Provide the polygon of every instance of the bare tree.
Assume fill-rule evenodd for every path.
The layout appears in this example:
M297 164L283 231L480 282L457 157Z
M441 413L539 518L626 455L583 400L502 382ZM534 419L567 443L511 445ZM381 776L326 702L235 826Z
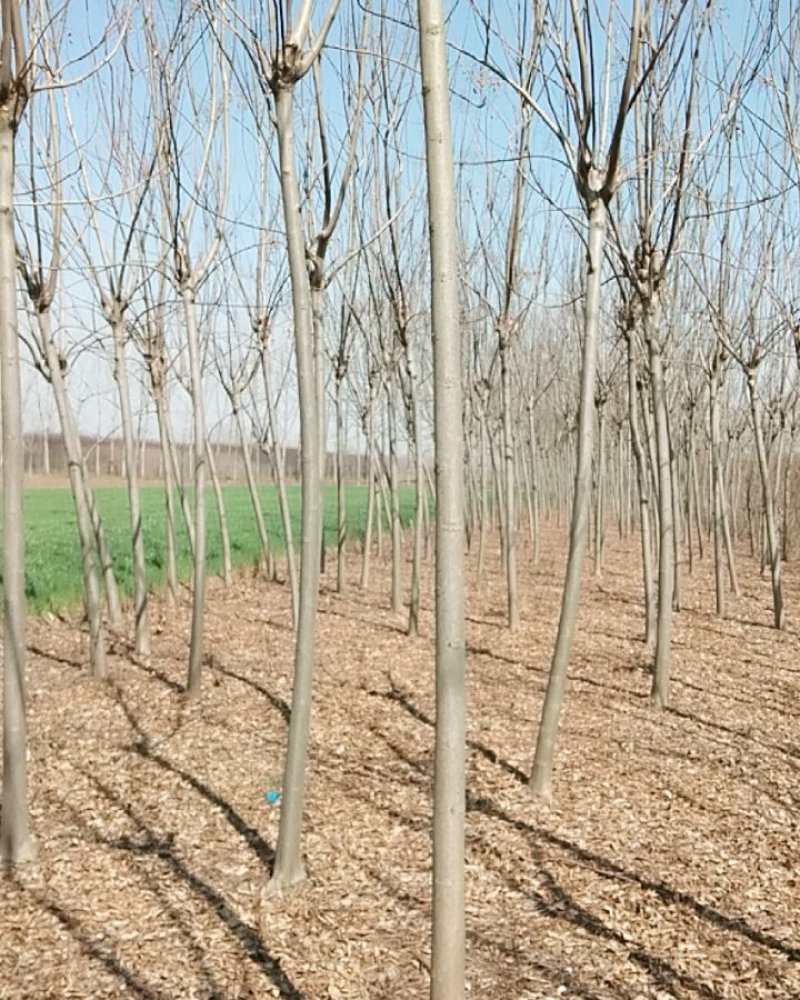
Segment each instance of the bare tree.
M101 617L102 610L95 558L95 535L92 522L91 503L80 437L66 385L67 352L61 348L52 325L52 307L61 268L63 205L60 133L55 91L51 90L44 98L41 128L30 127L30 177L31 199L35 208L29 232L22 230L17 245L17 265L32 308L32 328L28 345L34 364L52 388L61 426L80 544L84 607L89 629L89 661L92 674L100 679L106 673L106 648ZM48 233L45 221L45 204L51 205ZM44 172L45 191L40 194L39 173ZM42 134L43 143L37 144L36 131ZM45 259L48 236L50 245L49 256Z
M272 102L271 113L278 140L278 158L292 297L295 351L300 415L302 510L301 515L301 556L299 597L291 717L283 783L283 794L274 872L264 891L281 892L306 877L301 854L301 835L310 721L321 547L321 462L319 372L312 286L302 225L294 120L294 95L297 84L310 72L317 61L338 8L339 0L331 0L318 32L311 32L312 1L303 0L295 18L289 0L269 16L266 48L254 28L260 16L247 26L237 14L234 28L257 75L264 96ZM320 267L330 235L322 228L323 245L317 247L311 263Z
M135 116L131 112L135 105L135 72L128 58L126 76L118 71L115 86L108 86L104 77L96 81L97 105L103 128L102 141L108 158L100 172L101 184L95 189L69 107L65 105L73 143L78 157L81 195L86 218L79 222L68 216L75 232L75 240L96 289L101 309L111 334L113 373L118 391L131 530L135 648L138 655L147 656L150 652L150 635L144 541L127 351L131 328L126 315L142 275L132 260L137 243L136 236L157 162L159 136L137 133ZM121 197L115 194L115 186L126 193ZM101 203L103 207L103 224L98 216ZM105 93L113 95L112 99L104 100Z
M612 20L605 25L606 41L602 84L596 79L588 54L595 41L592 36L603 30L587 3L580 16L577 0L572 0L569 46L564 45L558 61L576 136L573 143L565 130L534 104L538 114L555 132L564 148L587 218L588 238L583 326L583 345L577 452L569 550L558 630L542 712L530 784L532 793L546 800L551 797L554 750L579 602L581 574L586 546L591 489L594 407L602 264L608 219L608 207L618 187L623 133L635 97L642 29L640 0L632 0L626 71L619 90L617 110L611 125L608 149L604 149L608 125ZM579 81L572 85L572 59L577 61Z
M229 183L228 90L228 65L219 48L206 49L207 64L203 67L208 79L208 104L198 119L196 108L201 97L195 90L200 72L187 73L195 49L195 30L202 30L199 20L195 26L191 16L181 12L166 41L157 38L151 13L145 19L148 54L152 64L156 113L163 129L160 170L162 196L168 219L173 276L183 308L193 420L194 496L193 602L187 685L188 697L197 697L200 689L203 646L206 566L206 532L205 493L208 456L197 296L222 243L221 220L224 216ZM183 95L193 112L188 119L200 148L196 164L187 163L184 129L187 119L179 114ZM201 253L196 250L198 235L196 223L198 205L208 206L214 217L210 222L212 230ZM214 15L217 35L223 31L224 12L217 10Z

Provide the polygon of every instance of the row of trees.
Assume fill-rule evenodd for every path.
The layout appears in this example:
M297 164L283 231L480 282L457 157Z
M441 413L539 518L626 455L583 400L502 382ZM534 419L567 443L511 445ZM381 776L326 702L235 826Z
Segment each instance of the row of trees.
M436 502L438 706L434 868L444 909L434 908L447 956L457 952L463 808L463 594L458 592L464 532L481 577L488 532L500 528L510 630L520 626L517 567L522 526L537 559L541 518L569 520L569 546L562 608L531 776L533 793L549 799L557 731L588 543L599 574L607 530L638 531L642 551L643 640L653 652L652 702L669 704L672 616L681 604L681 573L712 544L718 615L737 588L736 538L746 533L771 582L774 626L786 624L779 570L788 553L800 343L794 270L800 155L797 143L798 13L772 0L750 5L746 23L730 22L711 0L636 1L604 7L572 0L485 6L449 23L453 136L450 141L442 10L421 0L419 10L333 2L326 8L211 3L110 5L101 28L41 2L4 0L0 57L0 330L3 340L5 672L2 856L21 861L32 851L26 813L19 344L52 391L68 461L80 542L91 671L105 674L106 628L126 628L70 390L73 373L104 358L113 372L130 506L135 654L149 656L148 593L139 498L134 378L149 388L164 464L168 600L177 601L175 523L184 518L194 558L187 694L201 690L205 588L206 481L210 474L224 537L224 501L209 444L208 401L225 399L240 444L267 576L279 574L250 457L253 441L269 460L282 516L297 637L292 710L276 864L269 889L279 891L303 877L300 846L322 537L320 492L326 454L333 450L339 499L337 583L347 585L344 457L360 429L370 495L359 583L368 587L372 535L388 521L392 560L391 604L416 634L430 500ZM301 454L302 520L298 567L292 543L283 449L298 440ZM405 592L399 494L401 465L413 470L415 499L410 582ZM192 477L185 481L173 429L176 397L184 394L192 410ZM461 996L463 973L435 959L436 996ZM287 379L296 388L297 422L282 428L276 412ZM425 253L424 164L428 166L430 257ZM274 364L292 343L292 365Z

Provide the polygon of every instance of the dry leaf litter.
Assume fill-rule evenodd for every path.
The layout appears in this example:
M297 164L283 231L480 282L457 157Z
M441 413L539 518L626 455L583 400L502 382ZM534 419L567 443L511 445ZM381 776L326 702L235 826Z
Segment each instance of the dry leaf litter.
M11 872L0 885L0 998L49 998L392 1000L424 998L429 990L430 848L433 718L433 567L426 565L421 637L407 639L404 619L389 611L387 567L374 562L370 592L359 591L356 552L351 553L349 591L333 593L334 566L323 581L304 840L308 881L284 897L263 897L278 829L280 784L291 692L293 646L287 588L243 573L228 590L214 580L208 593L206 661L202 696L190 705L182 697L188 641L188 598L176 611L153 599L154 654L139 663L118 639L106 683L95 683L86 674L87 641L78 621L48 617L29 623L30 795L40 861ZM800 740L799 573L787 563L785 585L790 627L781 635L770 626L769 585L742 553L742 597L729 596L730 617L715 617L709 558L682 579L682 610L674 616L673 706L664 713L650 707L636 540L609 543L602 575L588 569L557 753L553 806L534 803L525 788L558 615L566 540L551 524L538 563L522 548L520 582L524 625L513 635L505 628L503 575L495 552L480 583L470 556L468 617L467 962L469 996L494 999L744 1000L800 998Z

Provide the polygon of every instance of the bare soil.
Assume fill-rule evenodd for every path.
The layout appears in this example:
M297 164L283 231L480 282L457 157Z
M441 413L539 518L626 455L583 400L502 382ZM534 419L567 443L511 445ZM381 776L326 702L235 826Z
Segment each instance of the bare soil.
M260 899L273 855L280 805L267 802L265 793L279 790L291 687L292 637L286 588L241 575L229 590L214 582L208 600L208 660L201 699L187 706L182 699L188 632L188 602L175 613L155 605L154 656L136 664L119 642L107 684L92 683L86 672L86 639L74 621L40 620L30 624L30 765L32 812L40 859L0 882L0 998L281 998L313 1000L424 998L428 995L433 691L432 586L427 566L422 638L410 640L388 606L387 568L376 566L372 591L322 594L305 838L308 881L284 898ZM557 619L565 545L563 533L550 529L537 565L521 550L523 628L513 637L504 626L504 588L496 555L479 585L471 558L468 634L469 724L467 864L469 995L489 1000L687 998L743 1000L800 998L800 735L799 576L793 564L785 567L790 626L783 635L770 628L769 584L742 553L743 592L724 621L714 616L709 557L683 583L683 610L675 617L673 708L661 713L649 706L636 541L610 539L603 576L588 573L560 740L553 807L532 802L525 785Z

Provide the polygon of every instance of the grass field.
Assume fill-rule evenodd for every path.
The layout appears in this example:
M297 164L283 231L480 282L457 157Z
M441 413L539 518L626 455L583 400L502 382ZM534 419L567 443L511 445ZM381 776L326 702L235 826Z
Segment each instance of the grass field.
M81 601L80 557L73 502L69 488L36 488L25 490L26 591L29 609L34 613L71 607ZM131 592L131 550L127 492L123 487L97 488L95 493L103 519L120 587L125 594ZM227 512L233 565L253 564L260 555L256 526L248 490L244 485L228 485L223 487ZM148 587L159 586L165 579L165 509L163 488L155 485L141 488L141 498ZM362 486L349 486L347 490L348 532L350 540L363 537L368 490ZM261 488L261 501L273 549L284 551L283 534L275 489L265 486ZM217 572L222 564L219 524L213 490L207 493L208 565L211 572ZM336 495L333 486L325 489L324 518L326 545L336 544ZM177 520L178 570L182 580L190 576L190 553L183 520L178 511ZM287 489L292 516L295 545L299 541L300 489L294 484ZM404 523L410 520L413 510L413 490L408 488L401 491L401 516Z

